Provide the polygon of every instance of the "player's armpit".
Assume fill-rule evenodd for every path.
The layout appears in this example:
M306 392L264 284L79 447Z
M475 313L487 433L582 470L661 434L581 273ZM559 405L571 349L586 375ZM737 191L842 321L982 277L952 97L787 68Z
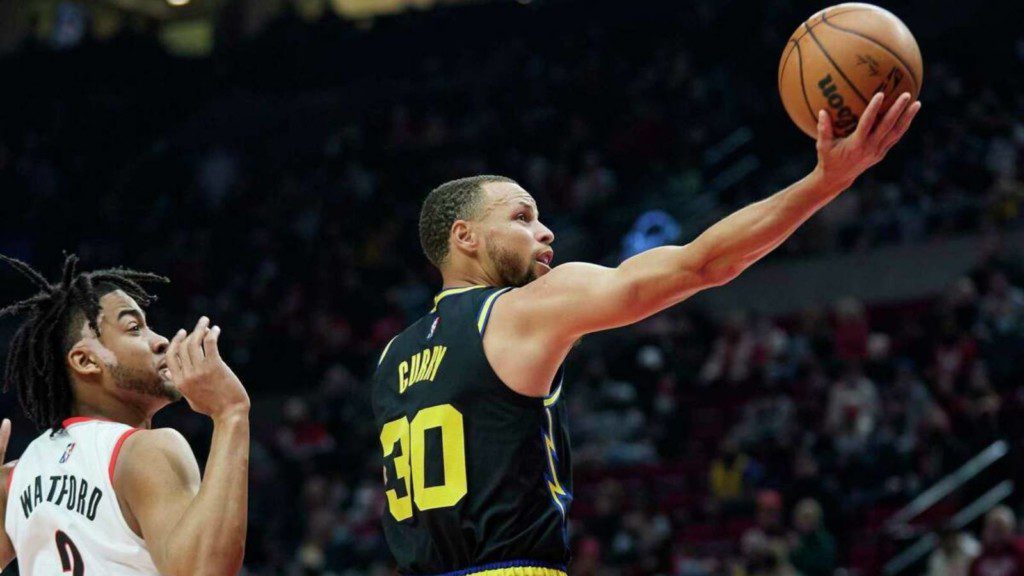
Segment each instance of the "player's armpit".
M6 505L8 497L7 490L10 475L12 474L17 461L13 461L0 466L0 571L2 571L16 556L13 546L6 532L4 521L6 514Z
M199 468L191 449L182 435L173 429L140 430L129 436L122 447L114 472L114 487L129 525L145 540L155 564L162 574L186 574L189 555L174 550L173 537L177 526L199 491L201 478Z

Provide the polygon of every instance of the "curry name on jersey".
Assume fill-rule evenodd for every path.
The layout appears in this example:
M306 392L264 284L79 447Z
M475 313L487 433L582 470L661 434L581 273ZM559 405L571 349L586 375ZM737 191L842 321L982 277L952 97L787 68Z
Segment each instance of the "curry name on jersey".
M482 339L494 301L509 290L476 286L446 290L435 298L435 308L392 340L379 359L372 386L373 408L382 450L387 508L383 517L385 536L402 574L469 574L547 576L563 574L569 558L565 519L571 500L570 455L561 390L561 369L547 398L528 398L509 389L493 371L484 353Z

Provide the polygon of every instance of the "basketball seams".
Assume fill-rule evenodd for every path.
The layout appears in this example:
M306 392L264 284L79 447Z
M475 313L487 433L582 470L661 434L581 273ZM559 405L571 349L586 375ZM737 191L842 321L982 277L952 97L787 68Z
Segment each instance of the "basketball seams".
M809 30L814 28L826 21L827 9L822 12L822 18L814 24L809 26L804 22L803 27L806 28L802 34L796 38L791 37L789 42L795 45L806 36ZM779 69L778 78L778 82L781 83L783 72L788 61L795 49L791 47L784 57ZM844 10L831 14L832 18L842 15L855 12L872 10L869 8L857 7Z
M862 101L865 105L868 103L868 99L863 95L857 87L846 75L834 60L817 37L808 26L808 32L810 36L826 58L827 58L833 67Z
M812 25L808 26L806 22L802 23L805 29L799 38L791 39L798 41L804 37L812 30L821 24L825 21L826 16L836 17L842 15L862 11L871 11L871 8L857 7L859 8L852 8L830 14L825 9L822 13L822 18L817 22Z
M782 58L782 63L778 68L778 81L782 83L782 72L793 54L793 50L792 46L789 51ZM859 12L865 10L870 10L870 8L851 8L848 10L844 10L830 15L834 17L853 12ZM807 30L797 38L790 37L790 43L795 45L807 36ZM825 10L821 12L821 18L809 29L813 29L825 21ZM806 21L802 26L807 27Z
M795 50L797 65L801 93L813 126L818 120L807 90L807 81L803 64L803 49L799 44L809 35L818 48L808 55L812 74L817 74L820 66L825 66L824 72L829 72L828 67L834 68L836 74L866 107L870 100L865 95L870 87L857 85L832 56L829 50L837 50L837 56L843 59L845 64L852 64L846 49L847 43L858 44L851 39L843 40L835 35L844 32L877 46L892 58L894 70L902 68L916 92L920 90L919 72L911 68L908 62L917 57L916 53L898 54L890 47L876 39L885 29L876 31L868 30L868 34L863 34L846 26L855 26L867 21L870 15L860 15L835 23L845 14L868 12L886 12L873 6L860 4L844 9L838 6L822 10L802 23L789 38L778 69L777 80L778 89L786 105L795 105L790 114L795 122L802 114L795 109L800 107L795 98L792 71L789 77L785 76ZM814 31L820 24L825 24L832 32ZM860 81L860 70L851 68L851 74ZM816 78L811 78L812 92L816 94L815 85ZM870 54L870 45L859 48ZM835 87L831 85L826 93L830 96ZM897 42L894 46L901 50L904 45ZM818 51L826 60L819 61ZM902 37L897 34L892 41ZM803 126L802 120L796 124Z
M791 40L786 44L793 44L793 46L788 46L788 51L785 55L779 68L777 83L781 89L781 84L785 68L788 63L788 61L795 49L795 45L799 42L796 40Z
M906 70L909 76L914 83L915 87L919 90L920 85L912 68L901 56L884 44L871 37L857 31L829 22L823 15L822 21L828 26L837 30L856 36L873 43L883 49L898 61Z
M800 53L799 42L795 42L795 49L797 52L799 71L798 69L802 94L809 113L810 113L813 122L816 124L817 120L816 114L811 106L807 95L802 64L802 51Z

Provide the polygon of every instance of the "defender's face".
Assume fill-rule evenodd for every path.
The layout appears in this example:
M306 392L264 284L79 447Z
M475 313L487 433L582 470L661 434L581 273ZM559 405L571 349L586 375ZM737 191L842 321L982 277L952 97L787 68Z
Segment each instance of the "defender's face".
M493 182L484 185L484 211L479 221L483 227L486 259L485 263L504 286L522 286L550 271L554 253L550 246L554 239L553 232L541 223L537 206L531 195L518 185L504 182Z
M164 401L175 401L181 397L171 380L166 361L167 339L151 329L147 323L145 314L136 301L123 291L117 290L100 297L101 314L98 323L101 332L98 339L94 338L94 351L101 361L104 374L104 387L117 396L131 403L151 403L155 400Z

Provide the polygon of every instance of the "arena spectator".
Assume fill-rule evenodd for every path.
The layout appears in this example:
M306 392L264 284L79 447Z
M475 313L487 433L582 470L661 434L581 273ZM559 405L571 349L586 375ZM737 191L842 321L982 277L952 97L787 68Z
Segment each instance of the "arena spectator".
M927 576L968 576L973 561L981 553L981 545L975 538L968 533L956 529L949 525L945 525L939 532L939 545L929 556L928 563Z
M760 575L783 576L793 574L793 569L789 557L791 548L784 520L781 494L774 490L761 490L756 497L755 524L742 535L741 546L748 576Z
M797 572L803 576L831 576L837 567L837 552L834 538L823 525L822 510L820 505L812 499L804 499L797 503L793 515L793 525L796 532L789 556L789 561Z
M844 458L852 458L862 454L877 425L880 409L876 385L864 375L860 360L848 360L842 374L830 391L826 427L833 436L837 452Z
M1024 572L1024 552L1015 537L1016 525L1016 519L1011 509L1005 506L998 506L989 512L985 517L982 539L982 548L980 553L972 562L969 572L970 576L1021 576Z
M711 464L708 474L708 483L715 508L725 514L730 514L743 509L748 506L750 496L760 473L758 464L740 450L737 442L731 438L726 438L721 444L718 454Z

